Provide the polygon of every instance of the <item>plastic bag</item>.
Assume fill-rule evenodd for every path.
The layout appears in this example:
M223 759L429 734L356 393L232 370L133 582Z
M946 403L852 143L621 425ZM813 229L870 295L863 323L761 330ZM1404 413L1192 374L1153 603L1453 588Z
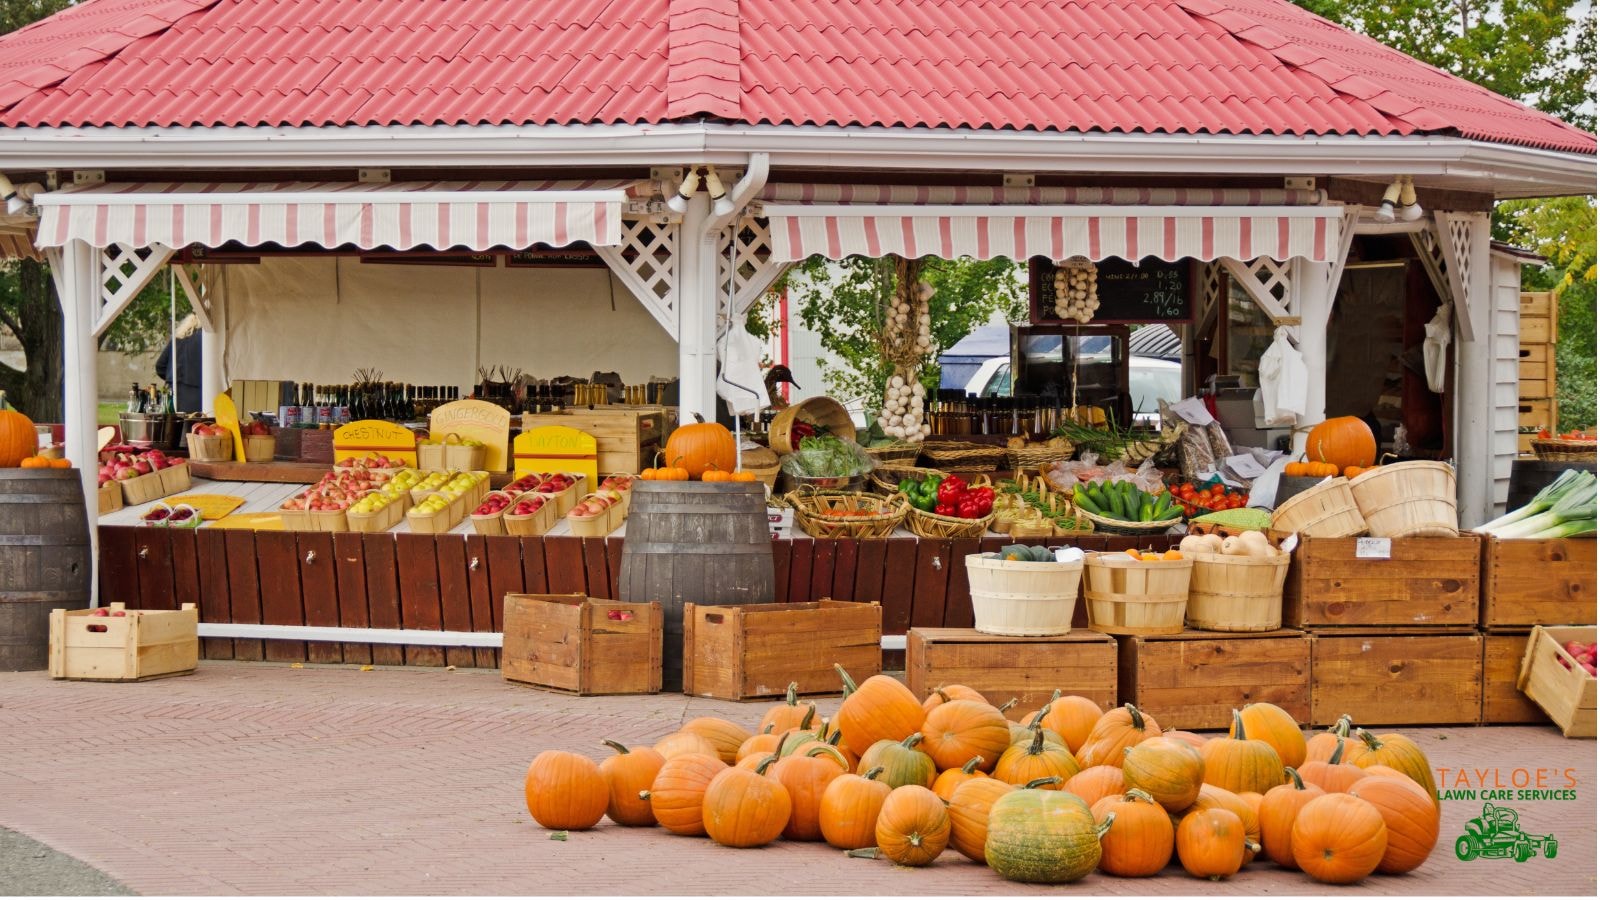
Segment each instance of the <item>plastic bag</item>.
M1098 455L1091 451L1083 454L1082 459L1061 461L1054 464L1044 477L1049 484L1058 491L1069 492L1076 486L1081 483L1103 480L1107 467L1100 466Z
M1190 428L1185 430L1179 439L1179 447L1180 469L1186 478L1193 479L1216 469L1216 459L1211 447L1207 428Z
M782 459L781 470L793 476L814 478L823 477L853 477L870 471L876 466L873 459L861 446L830 436L825 435L803 438L798 449Z

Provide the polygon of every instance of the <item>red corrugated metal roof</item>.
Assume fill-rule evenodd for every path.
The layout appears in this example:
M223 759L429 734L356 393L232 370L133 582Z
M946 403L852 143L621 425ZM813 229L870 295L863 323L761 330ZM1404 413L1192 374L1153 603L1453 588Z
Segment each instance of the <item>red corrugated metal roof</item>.
M548 0L92 0L0 39L0 126L513 124L648 123L702 119L756 123L916 126L1129 133L1352 135L1442 134L1574 152L1595 152L1595 137L1327 22L1281 0Z

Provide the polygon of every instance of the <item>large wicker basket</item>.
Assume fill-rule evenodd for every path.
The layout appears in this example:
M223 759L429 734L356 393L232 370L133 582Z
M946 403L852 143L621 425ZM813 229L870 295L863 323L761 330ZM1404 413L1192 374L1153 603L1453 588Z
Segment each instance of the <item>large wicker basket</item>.
M799 440L792 435L794 425L798 422L807 422L843 440L854 441L856 435L854 422L846 408L829 397L815 397L806 399L779 412L772 421L768 433L768 445L775 452L781 455L792 453L798 448Z
M1080 508L1074 507L1077 515L1092 523L1096 532L1128 536L1138 536L1160 534L1182 523L1182 514L1161 521L1141 522L1128 521L1099 515Z
M1018 448L1007 448L1005 454L1007 465L1013 469L1030 469L1069 459L1076 450L1069 442L1063 446L1051 447L1042 445Z
M976 538L984 536L995 519L994 512L980 519L969 519L939 515L912 507L907 522L908 530L921 537L939 539Z
M1183 629L1193 563L1192 559L1149 561L1137 560L1124 553L1091 553L1085 558L1084 589L1090 630L1115 635L1155 635L1180 633Z
M1342 476L1330 478L1322 484L1297 494L1281 503L1273 513L1270 532L1280 538L1296 532L1303 537L1333 538L1358 536L1366 533L1367 525L1350 489L1350 482Z
M928 441L922 445L921 456L934 466L946 472L989 472L1001 467L1006 457L1005 447L963 442L943 441L938 442Z
M907 465L886 464L877 466L868 475L870 486L873 490L885 494L897 493L899 482L908 477L921 481L932 475L943 477L948 474L945 470Z
M871 456L879 466L889 466L900 465L909 466L914 465L916 459L921 451L921 444L904 441L897 441L890 444L872 447L863 447L864 452Z
M1206 553L1187 553L1193 562L1185 621L1190 627L1201 630L1232 632L1255 632L1275 630L1281 626L1283 591L1290 561L1289 554L1280 553L1270 557L1235 556Z
M1564 462L1595 462L1597 455L1597 440L1579 440L1552 438L1538 438L1531 442L1533 451L1536 457L1541 460Z
M1459 533L1456 500L1456 476L1454 468L1446 463L1429 461L1412 461L1381 466L1362 473L1350 481L1350 491L1371 535L1377 537L1455 536Z
M906 496L898 493L887 497L861 492L832 492L803 489L784 495L784 501L795 510L795 523L804 532L812 537L831 538L885 538L898 528L911 508Z

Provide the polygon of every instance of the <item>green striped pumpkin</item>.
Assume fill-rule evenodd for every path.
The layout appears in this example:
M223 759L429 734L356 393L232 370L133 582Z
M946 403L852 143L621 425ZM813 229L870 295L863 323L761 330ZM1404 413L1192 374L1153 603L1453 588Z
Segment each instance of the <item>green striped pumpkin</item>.
M1062 791L1026 789L1004 794L991 807L985 850L986 863L1007 880L1031 883L1063 884L1079 880L1096 868L1101 857L1100 836L1111 826L1112 816L1098 826L1088 805L1078 796Z
M857 766L857 774L862 774L874 768L882 767L884 771L879 779L893 788L909 785L931 788L937 774L937 768L932 758L915 747L924 739L920 732L911 735L900 741L886 739L875 742L861 757Z

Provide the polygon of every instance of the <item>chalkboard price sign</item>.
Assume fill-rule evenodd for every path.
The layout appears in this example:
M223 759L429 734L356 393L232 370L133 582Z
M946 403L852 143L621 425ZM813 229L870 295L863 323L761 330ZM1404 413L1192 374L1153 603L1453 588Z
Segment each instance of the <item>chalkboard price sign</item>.
M1094 315L1093 324L1179 323L1191 319L1191 263L1187 260L1166 262L1154 257L1147 257L1138 264L1111 257L1097 262L1097 294L1099 306ZM1035 324L1056 324L1064 321L1055 314L1055 265L1045 257L1035 257L1030 263L1031 320Z

